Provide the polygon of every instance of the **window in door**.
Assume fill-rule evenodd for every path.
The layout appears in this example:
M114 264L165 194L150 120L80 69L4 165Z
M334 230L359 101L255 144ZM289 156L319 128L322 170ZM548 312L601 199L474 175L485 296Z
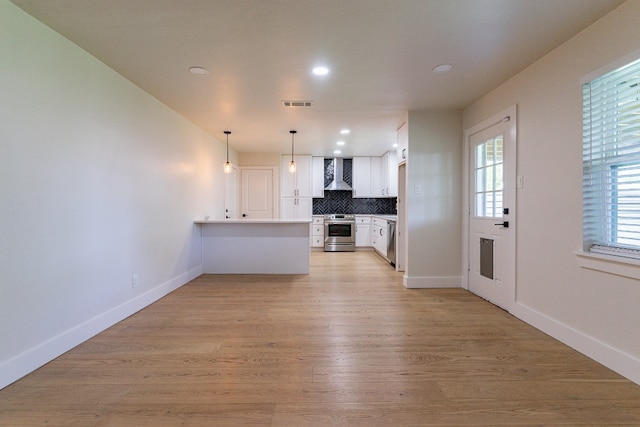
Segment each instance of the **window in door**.
M503 136L501 135L487 140L476 146L475 153L475 216L485 218L501 218L503 205L504 158L503 143L504 143Z

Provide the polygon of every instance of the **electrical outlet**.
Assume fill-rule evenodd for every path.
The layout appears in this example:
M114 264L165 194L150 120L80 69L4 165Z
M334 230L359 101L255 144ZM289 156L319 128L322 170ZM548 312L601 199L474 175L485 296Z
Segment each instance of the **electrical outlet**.
M138 276L137 274L132 276L132 288L137 288L139 285L139 274Z

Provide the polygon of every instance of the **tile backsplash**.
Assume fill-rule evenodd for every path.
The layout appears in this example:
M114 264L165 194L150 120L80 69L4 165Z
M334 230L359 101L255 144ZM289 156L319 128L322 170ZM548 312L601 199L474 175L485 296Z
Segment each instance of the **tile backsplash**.
M397 214L396 202L396 198L352 198L352 191L324 191L324 198L313 198L313 215L336 214L362 214L393 215ZM343 164L343 179L347 184L352 185L352 159L344 159ZM325 159L325 187L330 184L333 179L333 163L332 159Z

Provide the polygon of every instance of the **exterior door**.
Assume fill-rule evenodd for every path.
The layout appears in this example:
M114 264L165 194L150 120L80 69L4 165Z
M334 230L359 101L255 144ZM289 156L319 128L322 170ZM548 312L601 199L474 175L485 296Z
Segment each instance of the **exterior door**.
M469 182L469 209L467 242L468 268L468 290L507 310L515 301L515 240L516 148L516 125L515 106L504 114L467 132L467 145L469 152L468 172Z
M248 168L242 168L241 174L242 178L242 187L241 191L242 195L242 217L253 219L270 219L274 218L274 169Z

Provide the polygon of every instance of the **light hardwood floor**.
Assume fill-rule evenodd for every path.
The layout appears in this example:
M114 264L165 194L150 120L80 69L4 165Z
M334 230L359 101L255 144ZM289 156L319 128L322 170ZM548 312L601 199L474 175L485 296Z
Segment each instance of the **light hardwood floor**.
M560 425L573 426L640 425L640 387L464 290L404 290L401 276L372 252L313 254L310 276L202 276L17 382L0 391L0 425L5 426L246 426L491 426Z

